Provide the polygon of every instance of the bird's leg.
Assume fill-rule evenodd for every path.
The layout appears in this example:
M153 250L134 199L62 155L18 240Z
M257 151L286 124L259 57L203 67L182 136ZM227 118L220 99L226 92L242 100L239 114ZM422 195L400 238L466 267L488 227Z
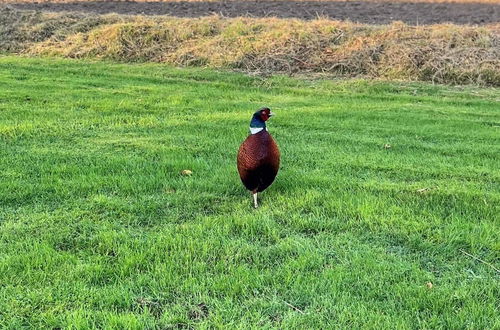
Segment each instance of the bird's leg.
M257 192L253 192L253 198L254 204L254 208L258 208L257 196Z

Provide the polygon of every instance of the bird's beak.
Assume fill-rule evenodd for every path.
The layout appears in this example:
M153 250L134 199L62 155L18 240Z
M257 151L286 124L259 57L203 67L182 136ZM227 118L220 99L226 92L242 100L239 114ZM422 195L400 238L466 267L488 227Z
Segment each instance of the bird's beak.
M276 115L272 112L270 112L269 115L269 117Z

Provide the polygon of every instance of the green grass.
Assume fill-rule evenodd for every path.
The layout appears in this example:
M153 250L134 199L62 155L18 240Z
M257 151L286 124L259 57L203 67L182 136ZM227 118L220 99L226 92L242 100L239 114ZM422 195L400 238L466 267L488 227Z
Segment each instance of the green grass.
M156 64L131 65L48 59L0 57L0 328L215 328L452 328L499 329L500 276L491 266L500 268L500 172L500 89L442 87L425 84L348 81L305 81L277 76L266 79L200 69L176 69ZM239 181L235 161L238 146L247 135L249 120L255 109L265 105L278 114L267 125L281 148L282 167L275 183L261 195L260 209L251 208L251 197ZM179 175L184 168L194 171L190 178ZM465 255L466 251L491 265Z

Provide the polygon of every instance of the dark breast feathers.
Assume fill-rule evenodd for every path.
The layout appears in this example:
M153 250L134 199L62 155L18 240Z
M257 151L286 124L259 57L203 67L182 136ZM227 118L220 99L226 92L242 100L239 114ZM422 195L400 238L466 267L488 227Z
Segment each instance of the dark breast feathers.
M279 170L280 157L280 153L277 145L270 134L265 129L260 132L255 134L249 135L245 141L240 146L237 159L237 164L238 170L241 180L247 189L255 193L263 191L272 184Z

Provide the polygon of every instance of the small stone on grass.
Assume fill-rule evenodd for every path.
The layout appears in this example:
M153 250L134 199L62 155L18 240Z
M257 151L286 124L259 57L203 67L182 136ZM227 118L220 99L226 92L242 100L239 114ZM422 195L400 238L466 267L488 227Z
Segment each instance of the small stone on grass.
M181 171L181 175L186 176L190 176L192 175L192 171L187 169Z

